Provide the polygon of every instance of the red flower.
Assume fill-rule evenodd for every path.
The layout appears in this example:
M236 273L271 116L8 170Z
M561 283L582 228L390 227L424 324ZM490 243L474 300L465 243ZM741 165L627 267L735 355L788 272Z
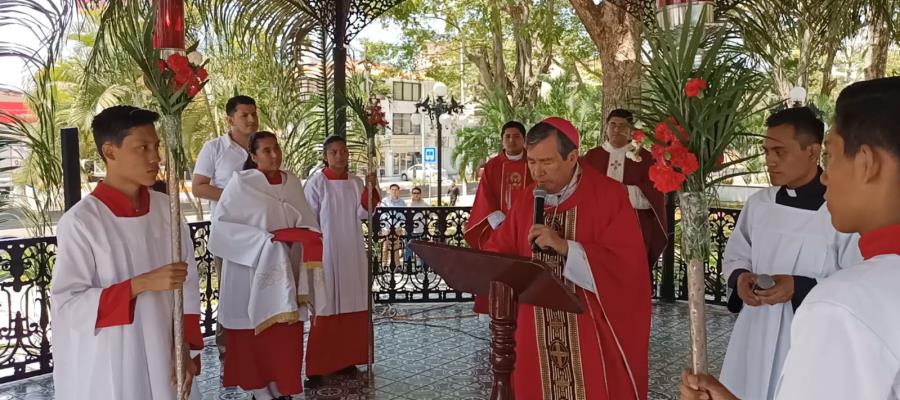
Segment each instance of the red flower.
M671 142L674 139L674 135L672 131L666 123L667 122L661 122L657 124L654 130L654 138L658 141L667 144Z
M645 134L642 130L638 129L633 132L633 137L632 139L637 142L642 142Z
M190 65L187 57L178 53L174 53L166 59L166 63L170 69L174 71L176 74L185 72L191 73L193 72Z
M703 89L708 88L708 84L705 80L698 78L694 78L689 80L688 80L684 87L684 92L687 97L697 97Z
M675 142L667 149L671 156L670 160L672 165L677 168L685 175L689 175L695 172L699 169L699 163L695 155L691 152L679 142Z
M660 163L656 163L650 167L648 174L650 179L652 180L656 189L663 193L667 193L677 191L685 181L685 177L686 176L670 167Z
M208 77L208 72L202 67L198 69L196 74L197 78L201 81L205 81Z
M690 143L690 137L688 133L676 120L673 116L669 116L668 120L672 126L674 126L678 133L679 134L673 134L674 138L679 141L683 143Z
M166 62L162 60L157 60L157 65L158 69L161 74L166 70Z
M651 153L654 159L659 163L665 164L667 160L665 156L666 154L666 148L662 145L654 143L651 147Z
M195 96L200 92L201 86L198 80L196 79L192 79L187 85L186 93L189 97L193 98Z

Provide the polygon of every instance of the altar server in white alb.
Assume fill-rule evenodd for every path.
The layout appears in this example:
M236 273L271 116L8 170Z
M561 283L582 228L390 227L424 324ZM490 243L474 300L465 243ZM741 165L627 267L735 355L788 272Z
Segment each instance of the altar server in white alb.
M324 292L324 277L322 273L322 238L316 216L306 202L300 180L292 174L281 170L282 152L275 135L269 132L257 132L251 136L249 144L250 156L242 171L236 173L226 186L218 204L211 231L210 250L223 257L223 278L220 290L219 319L227 332L223 384L227 386L238 386L251 392L256 400L285 399L302 392L301 375L304 321L308 319L308 305Z
M182 226L182 262L171 263L169 196L148 189L155 181L160 164L159 141L154 125L159 114L129 106L114 106L104 110L92 120L92 129L97 148L107 166L107 176L92 193L66 212L59 222L57 233L57 255L51 283L51 315L55 398L61 400L171 400L176 398L173 328L173 289L183 288L185 344L185 393L189 395L193 378L199 371L199 350L203 348L199 322L200 305L198 279L191 238L186 226ZM190 360L190 350L195 350L196 359ZM195 386L193 398L200 398Z
M841 232L860 232L859 248L865 260L830 276L813 289L796 315L792 335L793 343L786 360L776 400L899 400L900 396L900 294L896 287L900 277L900 76L855 83L844 89L835 103L835 127L826 140L826 167L821 179L827 187L826 198L834 227ZM707 374L693 375L685 370L682 377L681 400L732 400L739 398Z
M790 345L791 325L795 312L811 289L820 281L840 269L861 261L855 235L839 233L832 227L830 215L824 203L825 186L819 181L823 170L818 166L825 126L808 107L797 107L780 111L768 117L765 144L766 163L773 187L762 190L747 200L725 249L723 267L732 291L729 301L729 310L740 313L734 326L722 369L721 380L729 389L743 399L752 400L772 399ZM775 283L774 287L764 290L756 285L759 274L771 275Z
M323 260L327 301L315 304L315 316L312 321L307 349L306 362L307 387L315 387L321 384L323 375L339 372L350 375L357 371L356 365L366 364L368 360L368 269L360 221L367 219L369 206L367 188L361 179L348 173L349 153L345 139L339 136L331 136L325 140L323 148L326 167L307 181L305 187L306 199L317 217L324 236ZM372 207L380 201L375 173L367 175L367 184L373 188Z

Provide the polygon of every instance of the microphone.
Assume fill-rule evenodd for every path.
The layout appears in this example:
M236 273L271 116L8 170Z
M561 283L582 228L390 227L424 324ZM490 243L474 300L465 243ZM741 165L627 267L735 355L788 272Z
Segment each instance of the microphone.
M544 209L545 199L547 195L547 191L543 188L539 186L536 186L533 192L534 200L534 224L545 224L544 217ZM541 250L534 241L532 244L532 250L536 252Z
M771 276L767 274L757 274L757 282L755 286L754 290L765 290L770 289L775 286L775 282Z

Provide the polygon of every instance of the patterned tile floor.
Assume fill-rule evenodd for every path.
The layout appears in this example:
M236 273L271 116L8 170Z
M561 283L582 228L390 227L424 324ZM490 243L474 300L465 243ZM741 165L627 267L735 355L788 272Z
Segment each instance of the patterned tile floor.
M326 385L315 390L307 390L299 399L316 400L345 399L410 399L421 400L442 399L473 400L489 398L491 378L489 369L488 318L475 316L470 311L471 304L439 304L435 305L402 305L387 311L393 318L382 316L376 321L376 359L374 385L370 387L363 378L326 378ZM650 349L650 400L676 399L680 370L689 364L688 316L686 303L656 303L653 308L653 326ZM237 389L221 387L219 380L220 368L214 347L209 345L203 355L203 372L198 378L203 400L224 399L250 399L249 395ZM709 356L713 372L718 374L734 319L723 308L711 307L708 313ZM0 386L0 400L43 400L54 398L51 376L43 376L24 381Z

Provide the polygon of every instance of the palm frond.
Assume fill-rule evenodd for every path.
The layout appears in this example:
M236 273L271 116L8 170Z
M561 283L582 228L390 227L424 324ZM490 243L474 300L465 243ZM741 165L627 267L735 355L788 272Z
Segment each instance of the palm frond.
M718 180L712 178L720 167L716 165L719 157L745 135L744 122L762 110L760 106L766 102L771 83L759 70L757 61L747 55L742 47L739 32L734 26L727 24L711 29L703 24L702 20L695 29L688 26L675 29L660 29L648 35L648 45L645 56L643 97L639 102L640 110L637 116L644 126L651 127L664 122L675 132L678 138L699 161L699 171L688 176L686 191L705 191ZM709 86L700 97L691 98L684 95L684 85L693 78L703 79ZM688 132L686 137L678 132L669 120L671 118Z
M59 117L57 107L57 89L53 81L54 67L62 52L72 14L71 5L67 2L60 3L49 0L8 0L0 4L0 27L13 25L27 29L41 44L35 48L28 48L14 44L7 40L0 40L0 57L13 57L24 61L28 69L33 71L31 86L25 96L27 105L36 118L34 122L8 115L11 122L0 124L0 136L27 143L31 150L19 177L33 189L23 205L35 204L29 229L32 236L45 236L50 234L52 223L52 212L62 208L62 174L59 137Z

